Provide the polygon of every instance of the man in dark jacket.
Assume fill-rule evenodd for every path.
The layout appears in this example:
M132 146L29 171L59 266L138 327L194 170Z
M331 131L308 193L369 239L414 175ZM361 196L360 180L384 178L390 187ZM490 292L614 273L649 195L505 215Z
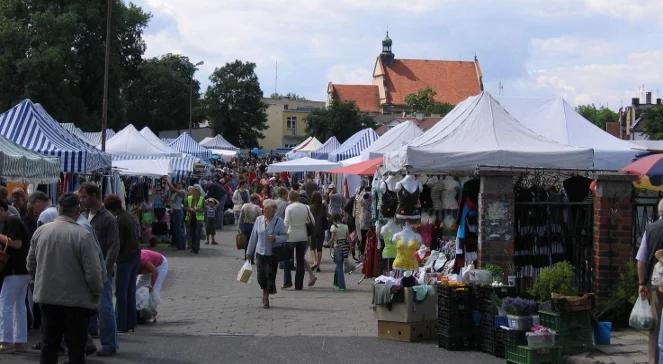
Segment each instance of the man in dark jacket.
M215 211L216 221L216 225L217 229L222 230L223 227L224 209L225 204L228 193L224 185L218 181L214 180L206 186L207 193L204 199L213 198L220 202ZM211 233L207 232L208 236Z
M137 218L123 209L122 202L118 196L114 195L108 195L104 200L104 206L116 217L118 225L120 243L120 247L117 259L116 282L116 295L117 327L118 332L126 332L134 330L137 322L136 308L136 281L140 259L140 249L139 245L140 237L140 224Z
M116 319L112 296L112 284L114 268L120 247L118 224L116 218L104 206L101 199L101 191L98 186L91 183L84 183L79 190L81 205L88 210L82 214L90 223L93 227L104 257L108 274L104 283L104 290L101 299L98 316L99 337L103 348L96 354L100 356L111 356L116 354L118 347ZM95 321L93 317L92 331L96 331Z

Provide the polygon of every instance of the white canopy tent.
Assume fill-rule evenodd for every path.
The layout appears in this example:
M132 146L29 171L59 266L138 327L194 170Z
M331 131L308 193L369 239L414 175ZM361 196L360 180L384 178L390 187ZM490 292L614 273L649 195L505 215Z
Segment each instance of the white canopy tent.
M390 129L364 150L360 153L361 161L382 157L384 154L396 150L419 137L424 133L417 125L414 121L407 120Z
M316 138L311 136L307 138L301 143L292 149L290 152L286 153L286 157L289 159L293 159L305 157L310 155L310 153L315 151L319 149L323 144Z
M341 145L336 137L332 136L321 146L313 152L311 152L311 157L313 158L327 160L330 153L338 149Z
M140 130L140 134L152 144L160 149L165 151L166 149L169 153L174 154L181 154L181 153L168 145L157 136L150 128L147 126Z
M272 164L268 166L267 172L271 173L288 172L326 172L343 165L340 163L314 159L307 157Z
M574 108L561 97L547 98L532 98L498 97L498 100L503 107L524 125L535 132L557 142L583 148L592 148L594 152L594 168L605 170L619 170L631 162L637 154L643 152L644 148L633 143L615 137L596 126L577 112Z
M134 155L145 156L153 156L157 155L168 156L180 156L181 154L169 148L154 144L146 138L131 124L130 124L118 132L106 142L106 152L112 154ZM100 150L100 145L96 147Z
M233 158L237 156L238 152L236 151L230 150L214 149L210 149L210 152L214 155L219 156L219 158L225 161L229 161Z
M220 134L215 135L217 136L211 137L206 137L201 141L199 143L201 146L212 149L217 149L230 150L239 151L239 148L236 147L223 138Z
M425 133L397 151L385 154L385 165L389 170L397 171L408 165L414 171L429 172L473 169L482 166L582 169L593 169L593 149L573 147L556 142L535 133L524 126L504 109L487 91L462 101L439 122Z

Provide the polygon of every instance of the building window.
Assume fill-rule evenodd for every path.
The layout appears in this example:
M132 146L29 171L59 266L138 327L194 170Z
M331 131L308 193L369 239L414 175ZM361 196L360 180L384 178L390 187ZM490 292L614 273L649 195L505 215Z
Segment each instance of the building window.
M294 130L296 129L297 119L297 117L295 116L290 116L292 117L287 117L287 129Z

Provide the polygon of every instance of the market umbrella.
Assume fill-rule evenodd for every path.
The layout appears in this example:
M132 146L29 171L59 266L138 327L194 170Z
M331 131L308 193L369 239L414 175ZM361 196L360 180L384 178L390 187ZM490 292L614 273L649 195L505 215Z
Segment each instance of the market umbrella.
M334 169L328 173L341 174L371 176L375 174L375 173L383 162L383 158L381 156L380 158L372 159L343 167Z
M640 159L624 167L621 171L631 174L639 176L639 179L633 183L638 188L655 191L663 192L663 154L653 154Z

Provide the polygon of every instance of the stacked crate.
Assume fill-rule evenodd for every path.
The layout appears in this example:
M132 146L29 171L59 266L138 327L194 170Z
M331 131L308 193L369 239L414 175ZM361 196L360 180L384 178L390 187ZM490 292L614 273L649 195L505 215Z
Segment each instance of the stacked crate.
M593 350L593 330L591 320L591 311L587 310L586 311L564 312L539 311L540 320L542 326L549 327L557 333L556 345L561 346L563 355L573 355Z
M474 345L472 315L473 310L472 303L472 293L470 287L455 287L443 284L437 286L438 298L438 321L437 325L438 341L438 346L450 350L465 350L472 349Z
M504 357L504 345L500 337L497 332L498 325L496 319L498 312L495 303L495 298L503 298L515 295L515 287L503 287L477 286L475 289L475 296L477 304L477 308L480 314L479 337L480 349L485 352L500 357Z

